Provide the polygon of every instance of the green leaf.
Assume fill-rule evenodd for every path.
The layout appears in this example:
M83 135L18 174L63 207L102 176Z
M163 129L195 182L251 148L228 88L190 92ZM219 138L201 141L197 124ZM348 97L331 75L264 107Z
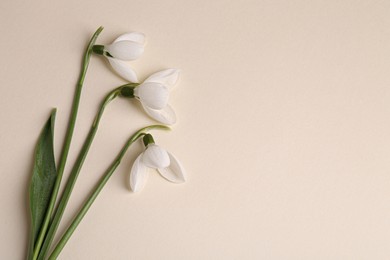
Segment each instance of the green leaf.
M29 195L31 215L31 227L29 257L31 259L35 244L43 223L49 203L57 175L55 163L53 144L55 115L57 114L55 108L51 113L50 117L43 128L38 140L35 150L35 155L33 171L29 191Z

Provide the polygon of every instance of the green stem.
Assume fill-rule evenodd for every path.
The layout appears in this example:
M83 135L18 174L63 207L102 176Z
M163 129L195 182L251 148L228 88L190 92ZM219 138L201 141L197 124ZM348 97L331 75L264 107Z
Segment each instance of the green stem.
M88 135L79 154L75 164L72 169L72 170L68 179L56 210L45 239L38 259L43 259L47 253L49 249L63 214L76 181L79 173L84 162L87 154L96 134L102 116L106 106L115 98L121 93L122 86L115 89L108 94L105 98L101 105L98 113L95 118Z
M113 173L119 165L123 157L130 146L134 142L140 137L146 134L145 132L156 128L168 130L169 128L165 126L161 125L153 125L141 129L131 136L115 159L105 173L98 183L95 187L93 191L85 202L80 210L75 217L72 222L63 235L50 256L48 260L53 260L57 258L63 248L91 206L94 201L97 197Z
M36 260L41 249L49 224L57 197L65 166L71 142L74 130L81 94L81 92L92 52L92 48L95 43L97 38L103 29L103 27L99 27L93 35L89 43L84 55L81 73L80 74L73 101L71 114L69 119L68 126L58 168L57 171L57 176L47 211L36 243L34 247L33 259Z

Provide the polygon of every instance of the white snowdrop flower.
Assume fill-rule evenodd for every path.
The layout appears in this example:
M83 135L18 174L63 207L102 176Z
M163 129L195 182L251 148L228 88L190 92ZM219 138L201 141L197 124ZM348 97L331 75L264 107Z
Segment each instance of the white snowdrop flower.
M168 104L169 94L172 89L176 83L178 79L180 70L176 69L167 69L153 74L149 77L142 83L134 88L134 95L141 103L143 107L147 114L156 120L164 124L170 125L176 123L176 115L172 107Z
M93 51L98 54L104 55L108 60L114 70L122 77L130 82L138 82L137 76L135 72L129 65L126 61L129 61L137 59L141 56L144 51L145 39L144 34L137 32L131 32L122 35L115 39L114 42L108 45L96 45L93 47Z
M143 189L146 183L149 173L149 169L157 169L161 176L171 182L176 183L181 183L185 182L186 178L185 170L182 165L177 158L167 151L154 143L152 136L148 133L144 138L144 142L146 146L145 150L138 156L133 165L131 170L130 177L130 186L133 192L138 192Z

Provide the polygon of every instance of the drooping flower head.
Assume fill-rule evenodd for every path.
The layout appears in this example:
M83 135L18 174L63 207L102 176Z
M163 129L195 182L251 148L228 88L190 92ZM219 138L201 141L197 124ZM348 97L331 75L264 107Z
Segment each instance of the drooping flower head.
M145 39L144 34L136 32L131 32L122 35L115 39L113 43L108 45L97 45L93 46L93 51L98 54L103 55L107 58L113 69L122 77L130 82L138 82L137 76L135 72L129 65L126 61L129 61L137 59L141 56L144 51Z
M130 186L133 192L138 192L143 189L146 183L149 173L149 169L157 169L161 176L171 182L176 183L181 183L185 182L186 176L185 171L183 167L176 157L159 146L155 144L153 138L150 134L146 134L143 139L145 146L145 150L138 156L133 165L131 170L130 177Z
M134 90L134 97L138 99L149 116L160 122L169 125L173 125L176 121L176 115L173 109L168 103L169 98L169 94L175 85L178 79L180 70L176 69L167 69L153 74L147 78L144 82L137 86Z

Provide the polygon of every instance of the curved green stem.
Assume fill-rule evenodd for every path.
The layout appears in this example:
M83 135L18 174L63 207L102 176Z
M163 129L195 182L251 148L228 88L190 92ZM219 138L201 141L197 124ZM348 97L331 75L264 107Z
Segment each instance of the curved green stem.
M79 154L75 164L72 169L71 173L68 179L57 208L43 244L41 251L38 259L43 259L47 253L49 249L61 219L70 196L76 181L79 173L84 162L87 154L96 134L102 116L106 106L115 98L119 95L122 88L122 86L115 89L108 94L103 101L99 110L92 125L88 135Z
M103 29L103 27L99 27L93 35L88 45L84 55L82 67L78 82L74 96L72 107L67 130L57 171L57 176L47 211L36 243L34 247L33 259L37 259L39 253L41 249L42 245L52 214L57 197L65 166L71 142L74 130L81 94L81 92L92 52L92 48L95 43L97 38Z
M119 165L123 157L130 146L133 143L139 138L146 134L145 132L154 129L163 129L167 130L171 128L161 125L153 125L141 129L131 136L126 143L120 152L105 173L88 198L85 202L80 210L73 220L72 222L63 235L50 256L48 260L52 260L56 259L67 242L95 200L113 173Z

